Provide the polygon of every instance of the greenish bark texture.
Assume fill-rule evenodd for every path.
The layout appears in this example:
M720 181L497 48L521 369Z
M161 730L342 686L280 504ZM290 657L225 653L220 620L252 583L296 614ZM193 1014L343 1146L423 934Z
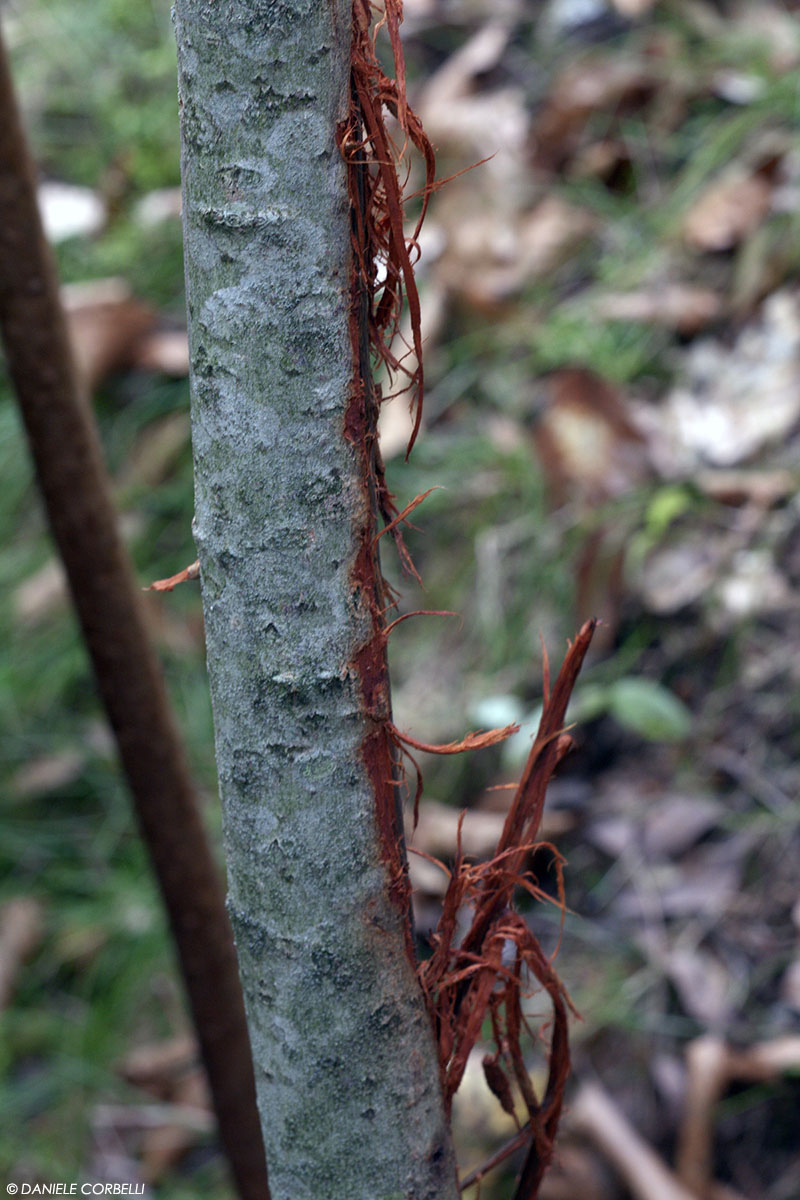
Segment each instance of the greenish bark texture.
M184 221L191 356L196 499L195 531L199 554L229 881L229 905L237 941L273 1200L455 1200L459 1193L430 1024L407 948L404 905L393 888L376 808L375 746L387 739L356 666L376 637L374 610L356 568L375 534L363 448L353 441L353 404L364 403L352 333L352 254L345 168L335 141L337 124L347 117L351 0L176 0L183 141Z

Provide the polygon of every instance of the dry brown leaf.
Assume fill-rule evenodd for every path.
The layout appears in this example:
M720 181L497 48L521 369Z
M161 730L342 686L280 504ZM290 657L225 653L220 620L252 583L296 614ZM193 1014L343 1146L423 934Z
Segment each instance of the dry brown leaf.
M521 216L519 226L519 247L521 282L526 282L547 274L595 230L596 222L591 214L554 196L543 199L532 211Z
M570 64L557 79L534 125L533 134L535 165L545 169L555 170L563 166L574 154L586 122L593 113L600 111L609 116L634 111L648 102L659 88L659 80L653 62L629 57L594 55Z
M109 278L86 283L68 285L61 290L78 371L85 387L91 393L109 373L129 365L132 349L142 336L155 323L155 315L147 306L133 297L126 282L118 278Z
M550 498L555 507L568 501L591 508L613 497L622 495L644 482L651 474L647 442L636 426L621 392L600 376L581 368L562 368L542 380L542 406L532 430L533 441L547 482ZM581 621L597 615L603 619L595 645L602 649L613 641L620 610L626 543L624 531L609 524L595 528L585 536L577 563L576 618Z
M141 1162L142 1175L145 1181L152 1184L160 1180L203 1135L198 1130L189 1128L186 1123L166 1121L162 1124L146 1130L142 1139ZM204 1072L197 1066L195 1069L178 1080L169 1098L171 1103L184 1111L196 1110L199 1115L211 1112L210 1094Z
M602 320L621 320L661 325L687 336L693 335L720 318L724 310L723 298L710 288L684 284L668 284L646 290L624 293L608 293L599 297L595 305L595 311Z
M203 1131L203 1117L211 1111L211 1104L206 1077L201 1067L196 1040L192 1036L180 1035L167 1041L147 1044L136 1048L123 1060L118 1069L124 1078L166 1103L161 1110L163 1120L145 1124L142 1138L141 1163L143 1176L148 1183L155 1183L195 1143ZM185 1116L194 1111L200 1120L187 1122ZM180 1120L169 1120L173 1112L180 1115Z
M176 1081L190 1071L196 1069L199 1062L199 1052L195 1038L188 1035L179 1035L168 1040L145 1044L137 1047L125 1056L117 1068L123 1078L161 1098L167 1098L173 1093Z
M140 1163L141 1178L145 1184L154 1185L158 1184L169 1170L177 1164L202 1135L185 1124L168 1122L165 1115L164 1123L145 1130L142 1136Z
M568 169L568 177L576 179L596 178L601 180L613 191L620 187L624 187L630 182L632 165L630 153L624 142L613 138L607 138L593 143L578 150Z
M521 174L529 123L523 88L516 87L480 92L476 80L499 62L513 31L513 26L507 20L492 20L483 26L431 76L420 95L417 109L429 135L437 147L437 153L463 158L465 166L487 156L495 156L477 172L463 178L462 186L477 188L489 175L496 184L500 178L517 177Z
M533 431L533 439L555 501L559 503L567 495L571 498L581 496L594 502L625 493L648 477L650 470L645 440L635 424L620 391L596 374L581 368L563 368L552 373L543 381L545 405Z
M27 763L16 772L12 780L10 789L14 795L21 797L39 796L66 786L79 778L85 762L85 756L80 752L67 750L61 753L40 757Z
M770 508L794 494L797 489L797 479L791 471L778 469L713 470L703 471L696 475L694 481L699 489L708 496L724 504L735 506L751 504L764 508Z
M179 378L187 376L189 372L189 360L188 337L185 330L156 330L144 335L133 347L130 354L130 365L139 368Z
M517 294L526 285L546 275L571 256L596 228L594 217L584 211L553 196L543 200L532 210L521 213L507 212L499 216L495 208L469 208L460 213L452 212L448 243L437 269L438 278L453 292L481 310L493 310Z
M6 1008L11 998L17 977L25 961L38 946L42 935L42 908L38 901L30 897L20 897L6 902L0 910L0 1011Z
M683 224L683 236L691 246L702 251L726 251L735 247L759 226L769 212L774 185L762 174L748 175L738 169L714 181L700 196L686 214Z
M650 12L655 6L656 0L612 0L613 6L619 14L626 18L635 19L643 16Z
M29 625L36 625L62 609L67 602L68 595L65 571L60 561L56 559L51 559L15 589L13 600L16 620Z
M460 811L451 806L424 800L420 805L418 826L413 832L410 814L407 819L407 835L414 848L419 849L437 858L451 858L455 855ZM464 816L461 835L462 852L468 856L481 859L489 857L493 853L505 821L505 812L489 812L478 809L469 809ZM542 840L552 840L575 826L574 814L546 809L544 814L540 834Z
M508 44L513 29L508 21L488 21L478 30L429 77L422 92L418 106L421 115L427 123L430 119L436 119L437 112L448 109L453 102L472 93L476 78L497 66Z

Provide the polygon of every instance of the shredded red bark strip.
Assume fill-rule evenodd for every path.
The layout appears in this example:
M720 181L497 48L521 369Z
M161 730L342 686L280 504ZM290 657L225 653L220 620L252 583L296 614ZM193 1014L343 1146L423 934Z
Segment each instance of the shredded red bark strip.
M419 973L438 1040L445 1103L450 1104L487 1016L491 1018L496 1046L490 1060L490 1086L506 1108L514 1080L528 1112L528 1148L513 1200L533 1200L551 1158L570 1064L568 1044L568 1014L572 1007L566 990L525 920L514 910L514 895L519 886L538 894L536 882L525 870L525 861L538 834L547 782L572 741L563 728L567 704L596 625L587 621L570 647L550 695L545 665L545 699L539 727L494 856L486 863L468 864L462 858L459 832L457 853L444 902L441 920L433 938L433 956L420 966ZM547 1084L541 1098L536 1096L525 1063L522 1040L526 1024L522 1005L533 980L549 997L552 1013ZM473 908L470 927L461 941L457 942L457 917L467 903ZM562 905L561 859L553 856Z
M386 485L377 438L377 411L382 398L367 361L370 352L391 378L404 374L414 420L406 456L415 442L421 423L424 392L420 306L414 275L420 229L436 182L433 149L408 102L401 41L402 0L386 0L382 11L369 0L354 0L350 111L337 136L348 170L355 269L351 335L360 374L346 417L347 437L363 453L365 487L386 525L377 537L365 525L353 577L355 587L368 597L374 627L352 664L362 686L366 710L375 723L361 750L375 789L380 834L395 900L405 906L409 898L399 801L400 785L391 747L399 747L418 770L415 817L423 783L410 749L448 755L494 744L515 731L514 725L437 747L400 733L390 720L385 655L387 634L402 618L381 627L393 596L380 575L376 544L384 531L392 534L404 568L418 578L398 527L423 498L418 496L400 513ZM448 1109L488 1015L497 1049L485 1062L486 1080L504 1108L513 1110L513 1080L527 1108L527 1152L513 1200L534 1200L552 1154L569 1066L567 1018L572 1005L564 987L526 922L514 909L514 894L521 887L540 899L545 896L524 865L538 834L547 783L572 742L564 727L566 706L596 626L588 621L570 647L551 693L548 662L544 657L544 705L541 723L492 860L481 865L464 862L460 840L430 958L418 970L437 1039L443 1091ZM521 1005L533 982L548 995L552 1009L547 1085L541 1098L536 1095L525 1065L521 1038L530 1031ZM419 215L411 237L404 232L404 185L400 178L409 142L422 154L425 175ZM388 79L376 56L375 37L382 24L388 29L396 79ZM410 317L411 341L404 354L393 351L405 296ZM467 902L473 911L467 936L457 941L457 919ZM398 149L386 128L385 113L395 116L405 141ZM562 860L550 846L563 911ZM382 12L374 29L373 13Z
M166 592L172 591L174 587L183 582L200 579L200 565L198 559L186 568L171 577L153 582L149 587L143 590Z
M339 134L339 146L349 167L351 202L360 211L353 230L354 255L369 298L368 320L370 345L378 361L386 365L390 378L401 372L408 379L403 391L410 392L414 424L406 454L412 449L421 425L424 391L420 302L414 275L412 256L418 254L418 238L435 182L435 154L420 121L407 102L405 67L399 28L402 18L402 0L387 0L380 23L387 25L394 62L395 80L388 79L377 57L372 19L376 8L367 0L354 0L351 63L352 95L350 115ZM416 147L424 163L425 183L420 191L421 207L412 234L407 238L404 227L404 200L401 170L409 141ZM409 307L414 367L408 369L391 347L398 330L404 296ZM405 140L400 149L394 144L386 126L384 112L390 112L397 120ZM384 268L384 278L379 276L378 263Z
M362 756L373 786L380 840L389 875L390 895L400 908L409 913L410 897L400 801L402 774L396 763L396 741L391 726L384 615L393 605L393 592L381 575L376 543L385 531L392 534L403 568L421 583L399 528L422 498L417 498L400 513L386 485L377 434L377 416L382 394L374 381L370 354L387 368L390 379L399 372L406 375L415 417L409 451L421 421L423 386L420 310L412 259L418 252L417 241L434 181L435 166L432 148L406 98L405 71L399 28L402 18L402 0L388 0L375 29L372 14L380 11L367 0L354 0L351 54L351 100L348 118L337 130L338 145L347 165L352 225L353 272L350 328L355 380L345 419L345 435L361 456L367 516L359 535L360 544L352 575L354 593L365 599L371 618L371 633L350 664L360 684L365 711L373 724L362 745ZM403 186L400 175L408 141L419 149L426 167L419 217L411 237L405 237ZM398 331L404 296L408 302L416 367L408 370L390 347ZM394 60L395 80L388 79L377 57L375 43L378 27L386 23ZM386 113L396 116L406 143L398 150L386 127ZM416 966L410 919L407 923L407 952ZM374 512L381 514L385 528L376 534ZM385 278L379 278L379 263L384 268Z
M406 521L407 516L418 507L427 497L433 490L440 490L441 485L434 485L416 497L406 505L402 511L380 530L376 536L376 543L385 533L393 531L400 524Z
M409 735L401 732L391 722L387 722L387 729L394 744L411 763L416 773L417 781L413 805L413 828L416 829L419 817L419 805L423 789L423 777L419 764L410 751L409 747L419 751L436 755L453 755L486 748L504 741L519 729L519 725L510 725L501 729L497 729L484 732L470 732L461 740L446 744L434 744L421 742Z
M469 732L461 740L446 744L431 744L422 742L405 733L401 733L394 725L390 724L389 728L392 736L402 743L422 752L438 755L454 755L495 745L507 739L519 730L519 725L512 724L505 727L482 732Z
M450 610L414 610L401 615L388 624L384 629L384 636L387 637L393 630L398 625L408 619L417 616L447 616L458 617L459 614Z

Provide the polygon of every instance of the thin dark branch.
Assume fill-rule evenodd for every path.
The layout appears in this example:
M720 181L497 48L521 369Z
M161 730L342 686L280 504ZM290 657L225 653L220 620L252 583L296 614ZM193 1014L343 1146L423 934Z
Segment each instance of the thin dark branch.
M531 1124L527 1124L497 1151L487 1159L481 1165L470 1172L459 1181L459 1189L463 1192L476 1183L480 1182L489 1172L498 1166L516 1151L525 1145L531 1134Z

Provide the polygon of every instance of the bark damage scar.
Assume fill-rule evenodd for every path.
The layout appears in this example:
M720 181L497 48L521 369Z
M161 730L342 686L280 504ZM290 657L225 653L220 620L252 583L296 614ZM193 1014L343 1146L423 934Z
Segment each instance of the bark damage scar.
M527 1112L527 1121L506 1149L460 1183L463 1190L516 1148L527 1147L513 1200L534 1200L552 1155L569 1067L567 992L524 918L516 911L515 897L521 889L538 899L547 899L526 864L537 839L548 779L572 743L564 727L567 703L594 631L594 622L586 623L570 647L551 693L545 655L543 716L493 858L475 865L462 859L460 840L430 958L417 964L410 918L410 893L400 797L404 776L397 757L401 752L416 766L410 749L448 755L492 745L516 731L517 726L468 735L460 741L437 747L402 733L392 723L386 653L387 635L403 617L387 622L386 615L396 602L380 571L378 544L383 533L391 533L405 569L416 575L399 528L426 495L421 495L399 512L387 487L376 433L381 391L373 381L371 359L406 378L414 421L409 453L420 427L423 393L420 311L413 269L422 219L435 183L433 151L419 121L407 104L402 48L399 36L403 0L385 0L381 9L366 0L353 0L350 112L337 131L338 144L347 165L352 225L352 265L349 328L354 366L352 391L345 416L344 435L358 457L363 503L356 533L357 549L351 573L352 594L358 613L368 619L369 632L349 664L360 688L367 729L360 752L372 786L382 859L386 865L389 896L402 913L407 954L418 976L437 1041L442 1090L447 1110L463 1077L469 1055L490 1020L496 1052L483 1060L487 1084L504 1109L513 1111L515 1087ZM546 993L552 1010L546 1084L542 1096L536 1095L525 1062L523 1040L530 1031L522 1004L534 985ZM405 235L400 169L409 142L421 153L425 170L421 214L411 235ZM405 296L411 320L411 368L392 349ZM375 36L382 25L388 29L396 77L389 81L376 58ZM384 120L386 111L395 117L405 140L399 149L391 139ZM561 856L550 846L562 912L564 907ZM418 772L415 812L423 784ZM464 915L470 921L466 935L460 936ZM385 527L375 533L379 513Z
M372 378L371 356L385 364L391 374L406 374L415 420L409 451L421 419L423 385L419 303L411 258L434 179L434 154L417 118L406 102L404 59L399 38L402 0L388 0L377 24L388 27L395 68L395 80L388 79L378 60L374 46L373 7L369 0L353 0L352 18L350 110L337 131L337 142L347 165L352 225L352 268L349 324L354 370L352 393L345 416L345 437L359 456L364 515L357 533L358 547L351 575L352 592L361 611L366 613L371 631L350 664L359 684L369 728L360 751L373 788L381 850L387 868L390 897L403 914L408 956L417 967L410 922L410 894L399 791L401 780L392 733L384 616L394 599L380 572L376 527L378 513L393 538L406 571L416 575L399 527L402 519L387 488L377 438L377 418L381 395ZM383 120L387 110L395 114L404 136L422 152L426 175L421 216L412 237L407 240L403 224L403 188L399 174L406 147L396 148ZM408 371L390 348L398 329L404 295L409 302L416 367ZM386 268L382 282L378 275L378 262Z
M421 123L407 102L403 51L399 31L402 20L402 0L386 0L382 9L367 0L354 0L351 51L351 98L348 118L338 129L338 143L349 169L355 266L366 300L364 316L370 349L392 378L400 374L408 380L401 391L410 393L414 424L407 452L413 447L421 422L424 387L420 306L413 265L419 256L418 238L431 194L436 187L434 151ZM422 204L413 231L407 235L404 226L404 186L400 178L409 144L416 148L424 162L425 182L421 190ZM388 31L394 63L395 79L387 78L374 49L377 32L384 26ZM395 354L393 349L405 297L411 322L411 346L405 346L413 365L405 366L406 353ZM385 122L386 111L396 118L404 140L401 146L395 144ZM373 16L380 16L373 29Z
M390 900L401 910L410 962L416 963L409 919L410 889L404 843L396 766L389 720L391 714L385 634L382 617L388 590L381 573L375 537L376 475L374 461L376 450L373 414L368 409L368 385L362 377L355 380L345 419L345 435L361 459L360 479L364 498L362 523L358 533L358 548L351 574L352 593L361 612L365 611L371 630L352 660L351 667L360 687L364 713L370 726L361 746L361 754L372 788L382 858L387 868ZM359 362L360 316L359 289L355 286L350 318L350 329L355 363Z

